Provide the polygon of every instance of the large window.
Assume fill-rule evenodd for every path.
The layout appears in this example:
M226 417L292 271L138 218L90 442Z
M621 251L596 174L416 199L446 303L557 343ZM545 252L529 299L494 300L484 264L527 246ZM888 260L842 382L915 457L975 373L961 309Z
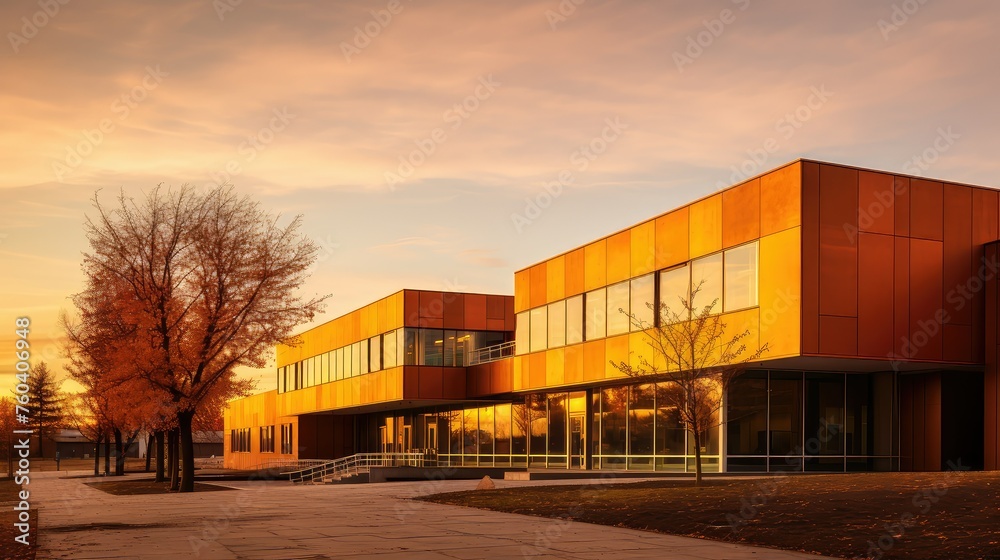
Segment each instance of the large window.
M673 269L662 271L659 276L660 280L660 312L665 315L662 320L669 320L676 316L682 319L686 318L686 308L690 293L691 280L690 275L690 269L687 264Z
M692 295L697 289L697 294L692 297L692 307L695 313L699 314L707 307L711 306L711 313L718 313L722 311L723 284L723 256L721 252L692 261L691 266L691 284Z
M282 424L281 429L281 454L293 454L293 424Z
M548 305L548 348L554 348L564 346L566 342L566 301L562 300Z
M758 248L757 243L751 243L725 251L725 297L724 302L725 312L757 306L758 302Z
M630 283L630 299L631 313L636 321L630 321L630 326L632 331L641 330L641 325L645 325L650 328L654 323L655 295L655 274L649 274L644 276L632 279Z
M606 337L606 321L607 305L606 289L602 288L587 293L585 304L585 340L592 340Z
M231 434L230 448L232 452L251 452L251 428L232 429Z
M566 299L566 344L573 344L583 342L584 303L582 294Z
M629 282L625 281L607 287L607 302L606 306L607 310L607 336L612 336L629 332L630 322L629 315L630 311L629 288Z
M420 329L417 331L418 337L418 349L417 364L422 365L439 366L443 366L443 338L444 334L443 330L433 329Z
M259 435L259 447L261 453L274 453L274 426L259 427L260 434Z
M397 366L397 355L396 332L391 332L384 335L383 340L382 364L384 368L391 368Z
M546 349L548 332L547 319L547 307L543 306L530 310L530 351L534 352Z
M369 369L373 372L378 371L382 369L382 346L381 342L382 338L381 336L376 336L369 339Z

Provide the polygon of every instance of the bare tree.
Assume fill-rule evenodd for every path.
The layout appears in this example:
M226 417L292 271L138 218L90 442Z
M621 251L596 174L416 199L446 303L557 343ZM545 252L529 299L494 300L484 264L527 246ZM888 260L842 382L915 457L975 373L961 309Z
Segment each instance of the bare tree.
M635 365L622 361L612 365L630 377L650 382L663 382L657 391L657 398L675 409L682 424L693 439L696 470L696 484L702 484L702 440L708 429L720 426L722 399L732 380L745 371L747 363L759 359L767 350L767 344L753 350L747 348L746 342L750 334L749 329L734 334L729 331L718 312L720 304L717 299L699 308L695 301L703 285L692 287L688 298L681 297L679 303L672 308L665 301L658 307L658 319L654 325L634 314L629 314L631 323L644 332L652 352L652 361L642 356ZM652 310L657 308L651 303L646 303Z
M253 384L236 376L235 369L240 366L263 367L274 344L289 337L294 327L310 320L322 308L324 297L303 300L296 294L317 254L316 245L299 233L301 221L297 216L286 227L279 226L277 217L265 213L257 203L224 185L201 194L188 185L177 189L155 188L138 201L121 194L114 208L107 208L95 197L96 217L88 220L86 229L91 251L84 256L83 268L87 278L86 290L73 298L79 302L94 298L113 301L132 332L118 340L119 356L115 363L128 361L132 376L142 380L153 395L163 394L176 419L179 435L180 459L180 491L193 492L193 450L192 427L196 414L207 408L216 412L221 401L248 394Z

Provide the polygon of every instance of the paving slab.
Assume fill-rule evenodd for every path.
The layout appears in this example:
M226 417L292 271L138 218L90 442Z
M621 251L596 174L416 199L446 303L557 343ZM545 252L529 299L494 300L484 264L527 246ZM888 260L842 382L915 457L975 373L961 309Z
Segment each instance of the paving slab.
M235 491L135 496L113 496L85 485L93 479L62 473L39 473L32 478L32 505L40 509L39 559L109 559L314 560L356 558L461 560L518 558L572 560L610 559L617 560L676 558L682 560L815 559L819 556L569 521L510 514L415 501L410 498L432 493L473 489L478 481L436 481L351 485L293 485L285 481L225 482ZM578 483L583 481L497 481L497 488Z

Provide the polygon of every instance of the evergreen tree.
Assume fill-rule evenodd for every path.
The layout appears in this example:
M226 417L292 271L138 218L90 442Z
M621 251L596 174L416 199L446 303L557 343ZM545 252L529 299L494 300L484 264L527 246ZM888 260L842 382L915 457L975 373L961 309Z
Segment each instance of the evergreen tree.
M30 400L27 407L30 412L30 424L36 429L39 440L39 456L44 457L44 444L45 436L50 434L62 425L66 398L61 389L61 383L45 362L40 362L31 371L28 382Z

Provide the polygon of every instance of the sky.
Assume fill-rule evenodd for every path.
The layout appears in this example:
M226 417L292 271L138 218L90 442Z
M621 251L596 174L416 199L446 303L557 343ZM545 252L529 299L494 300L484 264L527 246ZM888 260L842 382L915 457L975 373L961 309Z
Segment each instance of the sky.
M60 315L73 312L70 296L82 289L81 259L88 248L83 226L96 198L109 204L121 190L133 195L153 187L231 183L286 222L301 213L304 232L320 246L319 259L302 295L330 294L321 323L403 288L512 293L514 271L801 157L1000 187L997 51L1000 4L986 0L876 0L829 2L627 0L514 0L488 3L435 0L295 1L223 0L93 3L76 0L5 0L0 6L0 261L0 326L0 388L14 385L15 318L30 317L32 360L63 364ZM276 387L272 369L242 371L263 391Z

